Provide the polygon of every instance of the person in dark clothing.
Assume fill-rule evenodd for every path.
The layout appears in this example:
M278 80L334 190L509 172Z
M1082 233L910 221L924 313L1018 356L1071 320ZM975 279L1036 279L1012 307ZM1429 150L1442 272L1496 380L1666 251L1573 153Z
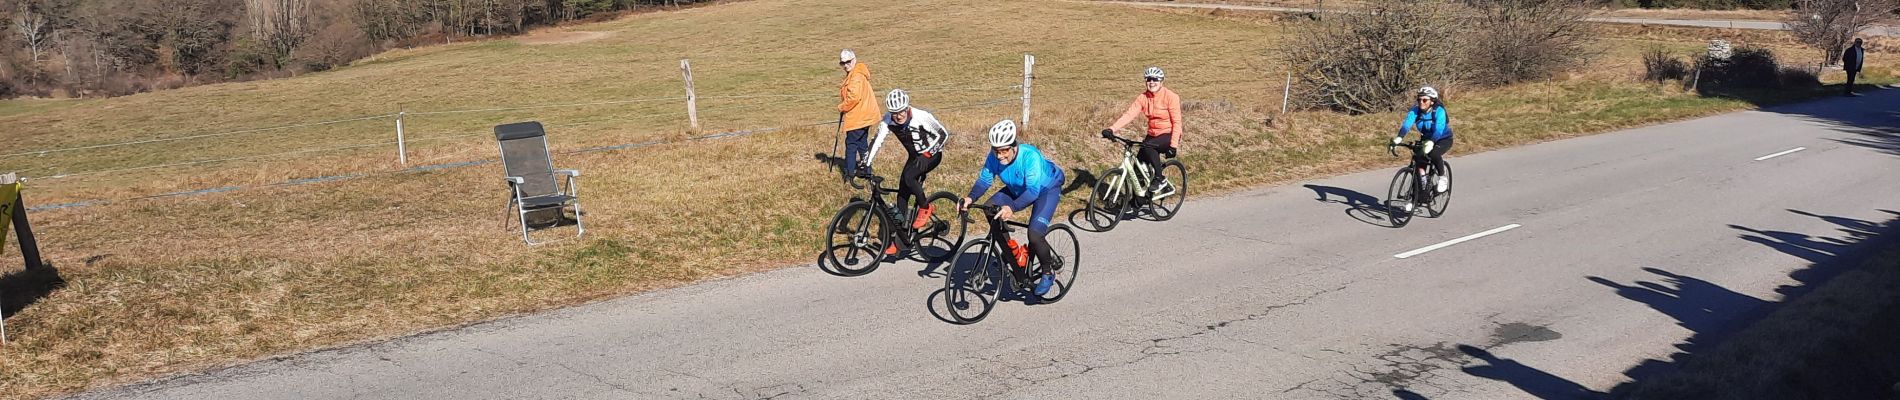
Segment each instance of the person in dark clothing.
M1853 91L1857 76L1862 69L1864 63L1865 53L1862 43L1862 39L1857 38L1852 46L1845 50L1841 57L1842 66L1846 73L1847 77L1847 82L1845 90L1845 96L1859 96Z

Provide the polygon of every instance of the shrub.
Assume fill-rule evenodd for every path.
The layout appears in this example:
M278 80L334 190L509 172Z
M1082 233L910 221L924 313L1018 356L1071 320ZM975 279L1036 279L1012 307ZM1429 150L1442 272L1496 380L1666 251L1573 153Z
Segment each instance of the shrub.
M1591 53L1587 50L1591 29L1588 20L1587 0L1464 0L1471 14L1473 29L1460 39L1472 44L1467 49L1465 66L1481 84L1507 84L1548 78L1581 66Z
M1643 56L1643 62L1645 71L1643 79L1647 81L1660 83L1671 80L1685 80L1689 75L1689 68L1687 63L1680 58L1670 54L1662 48L1658 47L1646 51Z
M1464 18L1454 4L1439 2L1379 2L1362 12L1330 15L1322 21L1306 23L1288 39L1284 55L1298 76L1295 89L1306 106L1324 108L1356 114L1395 110L1413 90L1427 82L1441 82L1454 78L1457 71L1455 64L1462 52L1457 37Z

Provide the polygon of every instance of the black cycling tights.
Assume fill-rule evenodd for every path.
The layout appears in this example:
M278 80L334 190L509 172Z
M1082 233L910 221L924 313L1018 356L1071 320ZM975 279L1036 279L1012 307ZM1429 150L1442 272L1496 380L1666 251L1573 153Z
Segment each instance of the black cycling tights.
M1160 167L1162 162L1158 148L1171 148L1173 133L1157 136L1152 136L1145 139L1137 154L1137 158L1149 167L1152 174L1152 178L1157 181L1161 178Z
M924 182L930 172L941 163L941 153L930 157L919 155L913 155L908 158L902 173L895 206L900 207L906 204L912 204L912 210L920 210L926 205L927 201L924 188Z
M1427 158L1432 162L1432 167L1431 174L1440 176L1445 169L1444 155L1453 147L1454 141L1452 137L1447 137L1434 142L1433 150L1426 154Z

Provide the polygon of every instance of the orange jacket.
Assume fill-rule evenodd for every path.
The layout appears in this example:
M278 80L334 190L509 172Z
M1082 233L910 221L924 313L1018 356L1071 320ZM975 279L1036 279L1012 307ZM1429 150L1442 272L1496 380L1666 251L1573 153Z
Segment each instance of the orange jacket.
M839 92L842 100L838 107L838 111L843 113L842 130L854 130L871 126L878 122L881 118L881 111L878 106L873 89L870 83L870 74L865 64L858 62L847 74L840 86Z
M1182 135L1182 114L1180 98L1168 88L1162 87L1158 92L1144 92L1138 96L1122 116L1110 128L1119 130L1131 122L1139 115L1145 115L1148 122L1147 136L1153 137L1173 133L1170 146L1178 148Z

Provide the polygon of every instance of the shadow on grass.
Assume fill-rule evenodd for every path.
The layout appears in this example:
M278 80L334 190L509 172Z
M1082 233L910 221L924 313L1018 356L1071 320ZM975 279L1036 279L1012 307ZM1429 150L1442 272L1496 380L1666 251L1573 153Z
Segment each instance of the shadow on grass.
M41 267L18 271L0 276L0 316L11 318L22 310L64 287L66 283L56 268L49 263Z
M1811 355L1874 322L1893 324L1900 321L1835 321L1832 315L1814 315L1862 306L1827 301L1800 303L1810 296L1838 295L1853 290L1850 280L1829 284L1844 273L1868 269L1873 254L1894 244L1890 234L1900 223L1900 212L1880 210L1892 216L1885 224L1789 209L1791 213L1823 220L1836 226L1835 236L1764 230L1731 224L1741 240L1763 245L1810 262L1809 266L1788 274L1797 283L1776 288L1783 300L1779 302L1752 297L1708 281L1652 267L1643 269L1657 279L1626 284L1595 276L1586 278L1677 320L1678 325L1695 333L1676 346L1677 352L1662 360L1647 360L1624 371L1631 380L1606 392L1595 392L1566 379L1517 361L1498 357L1483 349L1460 345L1460 350L1486 365L1464 367L1466 374L1509 383L1530 395L1545 399L1611 398L1678 399L1755 398L1895 398L1890 386L1900 381L1900 360L1884 360L1886 372L1867 373L1863 365L1811 364ZM1857 376L1851 383L1837 377L1826 383L1814 382L1844 373ZM1789 312L1775 312L1791 304L1799 304Z

